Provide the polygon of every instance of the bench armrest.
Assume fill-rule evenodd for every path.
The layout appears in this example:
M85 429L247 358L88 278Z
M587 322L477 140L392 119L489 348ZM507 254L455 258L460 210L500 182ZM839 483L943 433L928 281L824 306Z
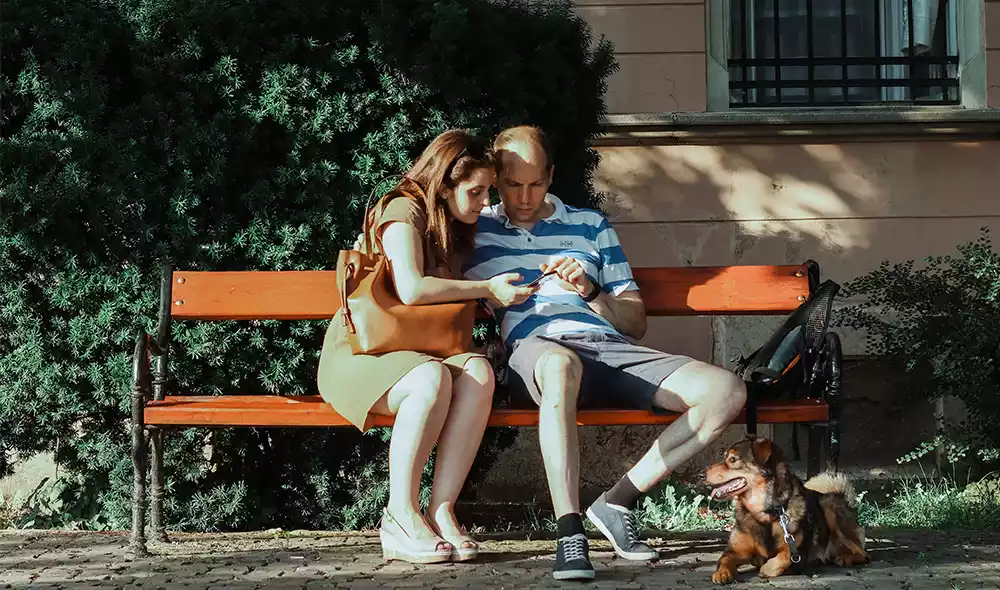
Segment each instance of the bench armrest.
M132 359L132 396L141 396L147 399L150 397L152 388L150 366L150 358L151 348L150 344L153 340L148 333L140 331L137 336Z
M146 399L152 396L154 384L151 371L151 357L163 357L167 351L168 346L160 343L151 335L143 331L139 331L137 336L132 359L132 384L133 392L141 392Z

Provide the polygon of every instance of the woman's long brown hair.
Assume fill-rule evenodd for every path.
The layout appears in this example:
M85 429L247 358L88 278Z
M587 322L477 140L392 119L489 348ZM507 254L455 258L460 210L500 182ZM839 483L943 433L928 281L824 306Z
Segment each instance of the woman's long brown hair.
M468 224L454 220L448 207L448 191L453 191L459 183L469 178L475 170L485 168L493 170L495 166L494 157L490 144L487 140L462 130L449 130L438 135L427 147L397 185L380 199L379 203L369 214L366 227L374 227L376 218L392 198L401 197L417 198L421 201L427 216L427 234L435 250L433 258L449 264L452 254L466 255L474 248L476 224Z

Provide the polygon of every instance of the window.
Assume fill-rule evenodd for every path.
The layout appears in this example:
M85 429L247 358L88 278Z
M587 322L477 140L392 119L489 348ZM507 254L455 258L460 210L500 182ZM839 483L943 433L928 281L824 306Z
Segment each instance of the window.
M887 104L930 105L954 105L962 102L959 74L958 13L962 0L729 0L728 76L730 108L810 106L853 106Z

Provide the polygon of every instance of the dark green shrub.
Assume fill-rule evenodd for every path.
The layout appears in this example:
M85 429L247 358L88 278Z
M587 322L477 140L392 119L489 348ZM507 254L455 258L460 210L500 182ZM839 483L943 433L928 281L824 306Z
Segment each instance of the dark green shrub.
M458 0L260 0L104 0L9 0L0 27L2 44L0 158L0 456L52 450L71 483L66 493L87 505L77 512L93 526L126 527L130 473L127 427L130 344L138 331L154 328L158 265L166 259L185 269L330 269L338 249L350 243L359 226L359 204L379 179L401 170L434 135L451 126L492 134L508 124L535 123L548 129L557 143L557 185L552 189L577 206L598 203L590 180L598 155L585 144L598 130L606 79L615 68L608 43L592 44L589 30L565 2ZM385 441L350 430L187 430L167 435L168 517L170 526L202 529L371 525L385 490ZM324 322L222 322L176 325L171 387L180 392L311 393ZM491 430L476 469L481 471L510 434Z
M945 450L954 461L970 455L989 463L1000 459L1000 351L1000 255L993 248L988 231L984 228L979 240L958 246L958 256L930 257L919 267L912 261L890 265L885 261L875 270L846 284L842 294L854 302L840 311L838 322L842 325L865 330L867 337L867 354L899 358L908 370L920 376L914 395L930 399L952 397L962 401L968 410L965 419L946 425L946 431L900 460L913 460L937 448Z

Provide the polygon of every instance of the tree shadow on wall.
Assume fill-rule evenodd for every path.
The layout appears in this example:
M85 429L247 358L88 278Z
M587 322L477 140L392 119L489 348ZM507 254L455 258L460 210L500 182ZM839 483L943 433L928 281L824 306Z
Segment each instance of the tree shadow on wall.
M817 260L827 277L843 282L865 273L884 259L906 260L949 251L973 234L991 214L989 202L981 197L991 184L992 171L1000 149L992 144L967 144L946 142L665 146L602 148L597 186L609 195L604 206L622 235L628 255L636 267L663 264L714 265L739 264L796 264L810 258Z

